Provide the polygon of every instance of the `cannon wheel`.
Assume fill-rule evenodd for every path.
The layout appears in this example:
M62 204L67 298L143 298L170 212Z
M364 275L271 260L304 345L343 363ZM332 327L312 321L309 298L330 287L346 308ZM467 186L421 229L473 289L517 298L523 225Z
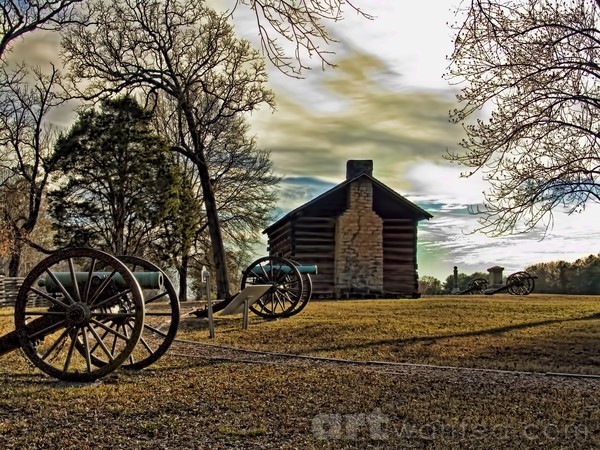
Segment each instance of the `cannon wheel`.
M167 352L176 336L180 317L180 306L177 294L172 283L165 273L156 265L140 257L124 255L116 257L126 265L131 272L160 272L163 276L163 288L159 290L142 289L145 307L145 318L142 336L138 344L122 366L127 369L140 370L147 367L155 362ZM104 323L117 332L126 330L123 325L113 321L107 321ZM98 358L94 355L92 362L96 365L100 366L107 363L105 355L100 354Z
M312 296L312 280L309 273L300 273L302 280L303 286L302 295L300 301L296 304L294 308L285 315L285 317L290 317L299 313L304 309L310 300ZM297 266L299 265L295 260L289 260Z
M19 291L15 306L15 325L22 351L33 364L49 375L64 381L89 382L111 373L127 360L142 335L144 320L144 300L140 286L126 266L111 255L95 250L83 248L60 250L39 263L26 277ZM31 319L44 319L47 325L32 331L27 324ZM54 272L70 272L71 283L62 283L55 277ZM57 292L49 292L42 287L44 278L51 279L57 287ZM121 333L105 325L108 320L128 325ZM90 276L99 265L109 272L104 279ZM94 356L101 353L108 362L100 367L91 363ZM116 289L114 284L117 274L125 281L126 289ZM87 281L75 282L75 272L88 272Z
M472 295L476 295L483 294L485 290L488 287L489 283L485 278L475 278L468 283L467 288L467 292Z
M533 290L535 286L535 281L533 277L528 273L523 271L511 274L507 279L506 284L508 292L512 295L526 295L530 294Z
M242 290L248 285L259 284L271 284L273 288L257 300L254 304L250 306L250 310L261 317L270 318L288 317L302 300L303 292L303 283L301 275L292 261L276 256L267 256L254 261L243 273L241 285Z

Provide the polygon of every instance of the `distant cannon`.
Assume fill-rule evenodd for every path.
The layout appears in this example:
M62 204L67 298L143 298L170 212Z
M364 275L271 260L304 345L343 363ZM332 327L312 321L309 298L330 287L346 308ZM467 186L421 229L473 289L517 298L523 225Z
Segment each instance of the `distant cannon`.
M492 295L499 292L508 291L509 294L514 295L529 295L534 289L536 276L530 274L524 271L519 271L508 276L504 285L497 287L484 290L485 295Z
M476 278L471 280L470 280L465 290L459 292L458 295L467 295L465 294L474 295L480 295L484 294L489 285L489 281L484 278Z

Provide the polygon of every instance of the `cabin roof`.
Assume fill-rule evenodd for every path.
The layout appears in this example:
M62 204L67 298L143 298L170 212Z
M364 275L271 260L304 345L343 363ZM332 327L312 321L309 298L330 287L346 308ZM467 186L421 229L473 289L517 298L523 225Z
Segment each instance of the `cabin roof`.
M363 177L368 178L373 184L373 209L383 218L395 218L399 216L411 218L416 221L433 218L433 216L367 173L362 173L352 178L348 179L303 205L291 211L264 230L262 234L268 234L287 222L297 217L304 215L329 216L336 216L342 213L346 207L346 194L348 186L353 182Z

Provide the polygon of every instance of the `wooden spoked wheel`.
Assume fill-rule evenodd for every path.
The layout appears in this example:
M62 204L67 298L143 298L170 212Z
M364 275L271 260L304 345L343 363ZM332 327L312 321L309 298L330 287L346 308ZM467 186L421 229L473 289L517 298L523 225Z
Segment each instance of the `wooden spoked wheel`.
M276 256L267 256L254 261L243 273L241 286L242 290L248 285L272 285L271 289L250 306L250 310L259 316L266 318L288 317L302 300L303 292L303 281L300 273L293 262L287 259Z
M144 259L133 256L118 256L117 258L127 266L130 271L136 275L141 272L153 272L162 274L162 287L158 289L149 289L142 286L145 310L145 317L142 335L138 344L123 364L122 368L140 370L154 363L167 352L176 336L180 318L180 306L177 294L172 283L165 273L156 265ZM117 332L130 332L130 324L123 324L118 321L106 320L105 325ZM108 363L106 357L100 354L98 358L94 358L93 363L100 366Z
M522 271L511 274L507 279L506 283L508 292L512 295L526 295L530 294L533 290L535 286L535 281L533 277L528 272Z
M301 277L303 286L302 295L300 301L296 304L292 310L286 313L285 317L290 317L299 313L304 309L310 300L312 296L312 280L310 274L306 273L300 272ZM289 260L297 266L299 265L295 260Z
M484 294L484 291L488 288L489 282L484 278L475 278L468 283L467 288L467 292L472 295L477 295Z
M114 371L126 361L136 346L142 334L144 322L144 300L141 288L129 269L117 259L103 252L82 248L74 248L56 252L36 265L23 282L16 300L14 318L20 346L28 359L45 373L61 380L81 382L93 381ZM96 359L104 359L106 363L99 366L92 363ZM120 328L108 326L109 322L120 323Z

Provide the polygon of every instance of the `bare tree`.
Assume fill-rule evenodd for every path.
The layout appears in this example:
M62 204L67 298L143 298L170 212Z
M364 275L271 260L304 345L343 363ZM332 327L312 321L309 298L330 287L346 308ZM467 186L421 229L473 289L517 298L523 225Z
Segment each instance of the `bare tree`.
M254 12L256 25L260 39L263 52L274 65L283 73L295 77L300 76L304 70L309 69L308 60L314 57L321 62L322 67L333 66L329 58L332 53L331 44L337 41L327 32L327 25L344 19L344 7L368 19L374 18L364 11L352 1L346 0L303 0L299 1L277 0L236 0L236 6L240 4L248 6ZM294 49L291 57L285 47L289 43ZM279 43L282 39L284 44Z
M0 3L0 57L1 59L12 41L36 29L53 30L60 30L66 25L77 21L76 14L76 7L84 0L5 0Z
M64 101L55 90L60 81L60 74L53 65L47 73L38 68L30 69L22 65L13 70L9 70L4 66L0 67L0 77L7 82L0 84L0 168L5 176L2 180L3 189L10 189L13 194L5 196L1 202L3 221L10 231L10 257L8 270L10 276L18 276L23 247L36 226L44 197L44 191L49 179L51 168L50 159L52 152L53 131L48 119L49 112ZM22 205L17 208L12 205L18 198Z
M246 266L249 249L259 241L259 231L268 225L276 199L274 188L280 179L272 174L272 164L269 153L256 148L256 141L248 136L249 130L242 116L234 116L204 129L200 133L206 148L206 154L220 222L227 245L226 259L230 270L239 271L242 264ZM179 200L180 208L171 219L163 221L165 230L155 243L164 247L163 254L168 255L179 274L180 284L180 299L186 299L188 274L201 266L214 267L211 259L207 257L206 249L210 249L206 235L207 219L199 205L203 202L197 169L183 161L185 186L179 192L187 198ZM190 138L181 113L174 101L163 96L156 103L154 116L159 132L179 147L188 147Z
M209 165L206 154L206 139L202 135L218 127L222 120L252 111L262 104L273 105L273 94L263 86L266 81L265 65L256 51L252 50L249 43L235 38L232 28L223 17L194 0L118 0L110 5L98 4L94 25L87 27L80 26L68 31L63 42L65 56L72 68L71 74L75 84L83 79L90 81L83 96L90 98L124 90L143 87L168 96L176 101L183 114L182 118L190 143L175 149L196 164L200 177L217 278L217 294L225 298L229 293L229 276L225 260L225 252Z
M466 137L460 144L465 151L448 155L449 159L465 166L465 176L481 173L491 186L485 194L485 205L479 209L481 230L491 235L528 231L539 225L551 227L553 210L563 210L570 213L582 210L588 202L598 202L600 198L600 96L600 49L599 10L594 0L510 0L470 0L460 11L467 19L456 26L455 46L448 75L451 80L464 84L458 96L462 107L451 112L452 119L464 126Z

